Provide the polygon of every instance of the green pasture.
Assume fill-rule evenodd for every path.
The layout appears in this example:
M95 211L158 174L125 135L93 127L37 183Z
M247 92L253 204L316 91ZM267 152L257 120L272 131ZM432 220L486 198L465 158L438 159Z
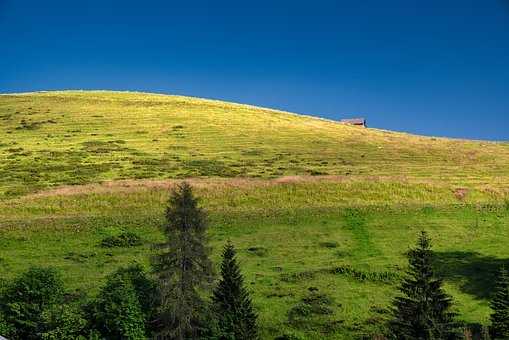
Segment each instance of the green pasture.
M394 177L411 180L444 182L458 187L479 188L494 191L506 190L509 183L509 148L508 144L425 137L374 129L347 126L331 121L251 106L187 97L125 92L91 91L51 91L45 92L0 95L0 197L14 197L60 185L72 185L122 179L158 179L199 177L274 178L295 175L359 177L369 180L374 177Z
M263 337L269 339L282 334L292 334L307 339L350 339L377 334L386 315L384 310L396 293L395 288L406 266L405 251L414 244L419 230L426 230L430 233L437 253L436 269L445 279L447 291L453 295L462 320L468 324L486 324L488 319L488 300L496 270L509 256L509 206L505 197L474 190L461 202L449 188L420 184L416 185L381 182L365 183L325 181L296 183L262 184L257 181L234 185L225 181L198 182L194 186L210 216L210 240L216 265L223 245L228 238L238 247L243 272L259 313ZM140 188L122 191L101 192L97 191L63 196L44 195L5 200L0 205L0 276L7 281L32 265L52 266L58 268L70 289L95 294L107 275L119 267L136 261L148 265L154 244L162 240L163 235L159 231L168 194L165 188ZM332 314L310 315L297 322L288 317L311 291L316 291L329 297ZM100 244L105 237L121 234L124 230L134 232L143 237L143 245L130 248L103 248Z

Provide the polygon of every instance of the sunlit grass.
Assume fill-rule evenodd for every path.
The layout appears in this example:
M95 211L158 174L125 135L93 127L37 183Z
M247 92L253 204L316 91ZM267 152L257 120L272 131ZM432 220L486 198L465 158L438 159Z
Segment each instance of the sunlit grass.
M0 276L5 282L32 265L53 266L60 270L68 287L95 294L107 275L120 266L136 261L148 265L154 244L162 240L160 229L169 188L177 179L188 178L210 216L210 239L216 264L224 242L230 238L239 250L242 268L260 314L263 338L271 339L280 334L294 334L307 339L350 339L376 333L406 264L404 255L422 228L431 233L437 254L437 269L446 279L446 288L455 298L462 320L468 323L487 323L487 303L497 268L509 257L506 245L509 241L509 148L508 144L423 137L341 125L335 122L244 105L184 97L136 93L92 91L66 91L22 94L0 95ZM288 323L288 311L302 301L311 288L332 298L332 315L312 317L302 325ZM104 239L128 231L138 234L144 244L127 248L102 246Z
M0 194L7 196L18 196L28 192L63 184L80 184L115 179L211 177L251 177L272 178L291 175L330 175L371 177L376 176L390 176L422 181L433 180L460 186L505 190L509 182L509 148L506 144L422 137L373 129L366 129L342 125L335 122L244 105L185 97L123 92L85 91L65 91L21 94L0 95Z
M505 197L474 190L461 202L448 187L425 184L324 180L309 182L278 183L261 181L194 180L195 189L210 216L210 236L214 260L217 265L222 245L230 238L239 250L241 264L260 316L264 339L283 334L297 334L310 339L329 338L344 339L377 333L383 316L379 312L386 307L396 292L395 287L406 265L404 253L413 244L419 231L423 229L430 231L438 256L437 267L445 277L448 291L454 295L462 320L471 323L486 323L488 314L487 301L496 269L509 256L505 246L509 240L509 206ZM60 270L68 286L93 295L103 282L106 275L120 266L136 261L148 265L150 255L154 252L152 244L161 241L163 237L158 228L163 222L163 213L168 193L166 189L139 187L134 188L110 187L108 192L101 192L102 185L83 188L76 193L66 192L64 196L42 195L6 200L0 203L0 276L9 279L34 264L54 266ZM333 315L311 319L303 328L288 323L288 313L312 288L334 299ZM144 242L142 246L126 248L103 248L100 241L109 236L116 235L124 231L136 232Z

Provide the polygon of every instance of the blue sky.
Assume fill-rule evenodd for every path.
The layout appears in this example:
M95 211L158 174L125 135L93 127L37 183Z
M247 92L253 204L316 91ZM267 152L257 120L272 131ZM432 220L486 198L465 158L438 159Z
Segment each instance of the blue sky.
M149 91L212 98L276 108L335 119L365 115L370 126L419 134L509 141L509 0L463 0L309 1L264 0L252 1L105 1L30 1L0 0L0 92L14 92L59 89L101 89Z

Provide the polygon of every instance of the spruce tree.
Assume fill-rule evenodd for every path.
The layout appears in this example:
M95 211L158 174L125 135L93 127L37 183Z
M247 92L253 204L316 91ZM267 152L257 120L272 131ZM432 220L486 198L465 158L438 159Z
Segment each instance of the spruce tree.
M442 290L442 281L435 277L433 269L433 252L431 248L430 239L424 231L420 235L416 249L411 249L408 254L409 268L406 276L403 280L399 289L402 294L393 301L393 319L390 324L392 335L398 339L457 339L457 324L455 320L456 314L451 311L452 299Z
M500 270L495 287L494 295L490 305L493 311L490 318L491 322L490 332L493 339L509 339L509 276L507 271L503 266Z
M251 300L248 292L244 286L243 277L236 259L236 252L234 246L229 242L225 245L222 256L221 273L221 278L213 293L213 309L216 314L218 325L222 338L231 339L247 340L258 339L257 324L257 315L252 306Z
M210 250L207 244L206 231L207 227L206 214L198 205L198 199L193 196L191 185L183 183L172 190L166 212L166 222L163 228L167 240L161 245L161 251L153 260L154 270L158 277L160 296L159 318L160 328L158 334L160 338L183 339L191 339L199 337L199 330L203 328L201 322L206 311L206 306L200 295L200 290L206 287L212 282L213 274L212 264L208 257Z

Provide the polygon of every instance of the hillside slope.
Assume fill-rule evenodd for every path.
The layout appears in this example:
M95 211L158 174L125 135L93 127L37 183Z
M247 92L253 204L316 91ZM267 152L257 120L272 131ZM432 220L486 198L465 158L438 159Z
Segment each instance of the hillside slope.
M509 186L509 148L507 144L422 137L399 133L341 125L336 122L244 105L178 96L139 93L96 91L60 91L33 93L0 95L0 196L14 196L36 190L64 184L78 184L117 179L207 177L258 177L267 178L294 175L334 175L356 177L389 176L418 181L439 181L450 185L502 190Z

